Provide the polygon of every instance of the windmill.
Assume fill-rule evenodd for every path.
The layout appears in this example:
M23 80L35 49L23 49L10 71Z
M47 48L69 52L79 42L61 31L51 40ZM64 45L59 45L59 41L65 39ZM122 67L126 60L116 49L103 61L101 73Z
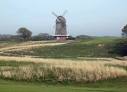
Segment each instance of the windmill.
M64 17L67 12L66 10L62 15L58 16L56 13L52 12L52 14L58 19L56 19L55 32L55 37L56 39L61 41L62 40L63 41L64 39L65 41L68 36L67 35L67 30L66 21L65 17Z

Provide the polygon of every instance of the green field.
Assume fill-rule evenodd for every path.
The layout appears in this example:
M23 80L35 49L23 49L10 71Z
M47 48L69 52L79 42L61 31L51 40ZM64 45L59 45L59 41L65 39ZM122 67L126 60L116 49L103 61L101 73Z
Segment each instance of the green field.
M19 82L11 81L0 80L0 92L127 92L127 80L126 78L122 78L120 79L116 79L107 81L103 81L95 83L91 83L85 84L79 86L79 85L77 86L72 84L72 86L66 85L57 84L53 85L49 84L35 83Z
M76 40L64 45L53 46L49 46L37 48L33 48L29 51L11 51L8 53L19 55L17 56L24 55L29 55L45 58L55 58L72 59L76 59L86 57L93 57L97 58L98 57L100 58L107 57L105 58L110 57L115 57L119 55L112 53L110 53L112 49L112 47L117 41L118 37L96 37L92 39Z
M78 40L71 43L66 44L64 45L51 47L51 46L44 47L40 48L36 48L32 50L33 52L31 54L37 56L39 56L45 58L65 58L63 59L67 58L76 59L84 57L96 57L94 58L101 57L99 58L108 57L115 57L119 55L111 53L110 53L112 49L111 47L114 45L118 38L112 37L96 37L98 38L83 40ZM29 54L31 53L23 53L25 54Z

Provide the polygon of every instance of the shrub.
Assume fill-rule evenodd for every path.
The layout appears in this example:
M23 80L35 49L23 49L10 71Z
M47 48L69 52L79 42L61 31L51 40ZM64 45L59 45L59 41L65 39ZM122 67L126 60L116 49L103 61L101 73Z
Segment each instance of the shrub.
M112 53L118 54L120 56L127 56L127 38L123 38L121 39L120 39L116 42L112 48Z

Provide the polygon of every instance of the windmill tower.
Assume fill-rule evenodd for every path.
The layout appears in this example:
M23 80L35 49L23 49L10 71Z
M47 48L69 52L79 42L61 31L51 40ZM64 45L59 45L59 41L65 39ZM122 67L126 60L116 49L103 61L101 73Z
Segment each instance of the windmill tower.
M66 10L61 16L59 16L55 13L53 12L52 14L58 19L56 19L55 32L55 36L56 40L60 41L67 40L65 39L69 36L67 36L67 31L66 20L64 16L67 12Z

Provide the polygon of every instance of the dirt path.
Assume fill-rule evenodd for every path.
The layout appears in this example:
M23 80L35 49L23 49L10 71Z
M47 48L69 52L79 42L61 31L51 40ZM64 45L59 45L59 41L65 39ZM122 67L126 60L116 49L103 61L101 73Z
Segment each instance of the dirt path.
M69 42L59 43L61 42L51 41L28 41L30 42L25 42L17 44L14 45L1 48L0 49L0 55L5 56L17 56L15 54L13 55L12 53L8 53L11 52L20 51L27 50L25 51L32 49L32 48L36 48L48 46L54 46L66 44Z
M26 43L28 44L23 43L23 44L16 45L8 47L2 48L1 47L0 52L13 51L27 50L33 48L41 47L48 46L53 46L67 44L65 43L40 43L30 44Z

